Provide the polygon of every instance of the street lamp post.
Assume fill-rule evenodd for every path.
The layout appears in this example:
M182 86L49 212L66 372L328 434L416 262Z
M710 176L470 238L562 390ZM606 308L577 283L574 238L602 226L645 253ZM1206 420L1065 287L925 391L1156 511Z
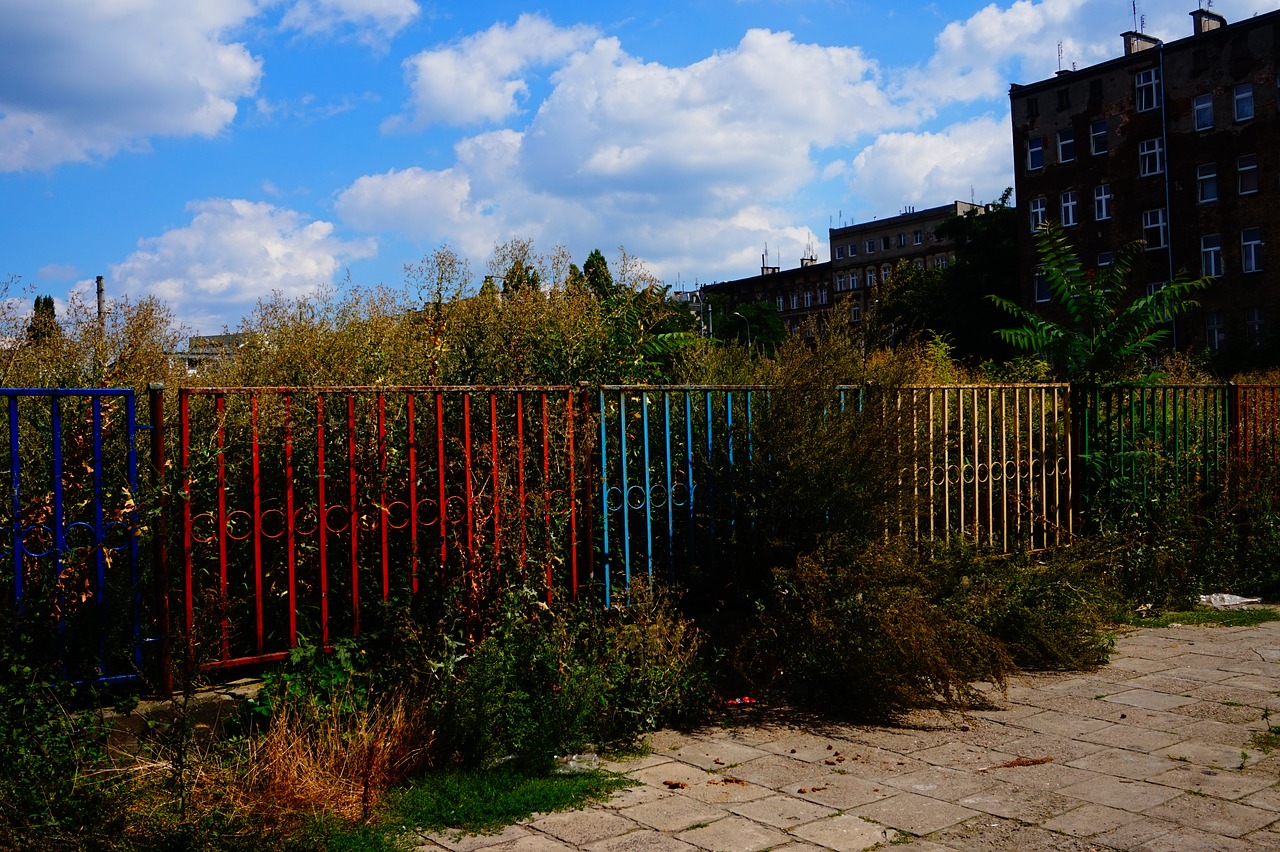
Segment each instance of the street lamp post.
M733 315L743 319L746 328L748 348L749 350L751 347L751 341L750 324L748 318L747 318L739 312L735 311Z

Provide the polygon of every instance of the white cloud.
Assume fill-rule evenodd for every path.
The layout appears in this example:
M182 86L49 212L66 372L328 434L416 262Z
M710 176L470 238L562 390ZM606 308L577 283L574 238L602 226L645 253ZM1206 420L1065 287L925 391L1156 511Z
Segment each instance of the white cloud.
M212 199L189 203L188 209L193 215L189 225L169 230L159 236L140 240L138 250L110 269L113 286L129 293L154 294L169 303L181 319L194 325L206 324L207 316L243 316L258 298L277 290L289 296L303 295L332 282L346 260L372 256L376 250L372 240L345 241L335 236L333 223L311 219L298 212L268 204L234 199Z
M281 27L288 29L295 29L307 35L327 35L336 33L346 28L353 28L362 42L379 46L402 30L421 12L415 0L297 0L285 13L281 20Z
M462 39L451 46L422 52L406 60L404 64L413 95L405 113L388 121L385 129L420 129L429 125L463 125L501 121L518 112L529 93L529 86L523 76L527 71L556 63L594 38L596 32L586 25L562 29L540 15L522 14L513 25L497 24L482 32Z
M225 129L236 115L236 100L254 94L261 75L261 62L242 44L229 41L226 35L258 12L252 0L226 0L216 3L174 3L169 0L134 0L128 3L87 3L82 0L6 0L0 36L0 171L48 168L64 162L108 157L122 150L145 148L148 136L211 136Z
M906 133L898 132L884 134L857 155L852 164L852 188L855 194L866 201L870 210L881 215L892 215L906 205L935 206L958 200L994 201L1014 182L1008 113L998 117L987 116L951 126L939 132Z

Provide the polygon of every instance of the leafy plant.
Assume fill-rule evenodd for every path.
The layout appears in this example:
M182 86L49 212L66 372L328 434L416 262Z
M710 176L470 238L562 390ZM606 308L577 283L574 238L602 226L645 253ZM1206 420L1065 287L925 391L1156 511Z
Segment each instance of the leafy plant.
M993 295L987 297L1024 324L1020 327L997 332L1011 346L1049 358L1062 374L1075 381L1111 381L1133 374L1140 359L1154 353L1171 334L1166 326L1171 319L1199 305L1191 296L1212 284L1212 277L1191 279L1183 275L1148 294L1133 295L1130 278L1136 261L1145 248L1141 241L1127 244L1116 251L1112 265L1098 270L1085 270L1058 223L1050 222L1036 235L1040 270L1056 308L1067 316L1064 323L1029 310L1008 299Z

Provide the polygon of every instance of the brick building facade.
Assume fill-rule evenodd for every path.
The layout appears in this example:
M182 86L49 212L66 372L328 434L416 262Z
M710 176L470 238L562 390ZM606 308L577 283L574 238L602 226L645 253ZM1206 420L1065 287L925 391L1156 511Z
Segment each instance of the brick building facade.
M1060 222L1086 268L1105 266L1120 246L1141 238L1147 245L1134 272L1148 292L1181 273L1216 276L1215 284L1200 295L1201 309L1173 322L1175 346L1186 349L1260 345L1273 322L1280 322L1279 258L1265 249L1269 237L1280 235L1280 148L1276 145L1280 114L1276 70L1280 36L1280 12L1267 13L1230 25L1216 12L1192 11L1192 36L1165 43L1137 31L1123 34L1124 55L1110 61L1028 85L1012 85L1010 92L1017 205L1022 223L1019 244L1023 303L1050 311L1048 290L1036 272L1034 230L1048 219Z

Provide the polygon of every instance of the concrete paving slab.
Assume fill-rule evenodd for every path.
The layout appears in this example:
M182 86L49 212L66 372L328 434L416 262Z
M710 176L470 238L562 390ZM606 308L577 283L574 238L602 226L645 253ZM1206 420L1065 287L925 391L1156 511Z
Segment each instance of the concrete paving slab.
M976 816L976 810L925 796L903 792L886 799L851 809L855 815L917 835L925 835Z
M1101 700L1153 710L1160 710L1167 711L1176 708L1196 703L1198 699L1186 697L1181 695L1173 695L1149 689L1138 688L1110 695Z
M1107 748L1071 762L1070 766L1107 775L1139 780L1167 771L1175 765L1175 761L1165 755L1154 755L1123 749Z
M1235 701L1224 702L1215 699L1198 701L1197 703L1176 708L1174 712L1195 719L1203 719L1240 724L1255 722L1263 717L1263 708L1248 705Z
M1199 765L1221 769L1240 769L1265 757L1262 752L1247 747L1206 743L1194 740L1187 740L1180 743L1160 750L1156 753Z
M1103 777L1078 785L1062 789L1059 793L1089 802L1119 809L1140 813L1178 796L1184 794L1178 789L1121 777Z
M1126 654L1119 654L1113 656L1108 665L1111 669L1146 674L1177 668L1177 664L1169 659L1154 659Z
M693 784L681 791L683 794L707 803L723 804L749 801L772 794L774 791L769 788L753 784L742 779L727 775L708 778L700 784Z
M655 831L640 830L629 834L591 844L582 848L596 852L696 852L698 848L675 837Z
M810 762L820 762L828 758L836 747L845 745L833 738L802 732L793 732L784 737L760 745L759 749ZM829 750L826 746L833 746Z
M753 747L724 740L708 740L698 739L685 743L678 748L665 752L666 756L679 760L709 771L722 771L742 763L764 756L769 753Z
M1271 785L1244 797L1242 803L1258 808L1280 813L1280 785L1273 783ZM1274 778L1262 780L1274 780Z
M531 828L573 845L582 845L634 831L638 827L636 823L611 810L593 808L584 810L550 814L537 817L527 825ZM658 803L657 806L670 806L669 803Z
M473 852L477 850L484 849L530 836L532 832L524 826L513 825L505 827L500 833L476 835L463 835L458 832L422 833L421 837L429 844L426 848L446 849L450 852Z
M1177 731L1188 739L1194 739L1203 742L1229 746L1248 745L1255 731L1265 730L1267 726L1262 720L1239 724L1224 723L1213 720L1194 720Z
M1139 849L1154 840L1167 835L1180 828L1176 824L1139 815L1135 820L1108 831L1089 837L1090 841L1099 844L1103 849L1112 848L1122 850L1134 850Z
M730 810L739 815L773 827L788 830L807 823L835 815L836 809L787 795L778 795L730 806Z
M897 791L884 784L850 775L833 775L816 785L790 788L787 792L809 801L839 809L847 809L886 798Z
M979 850L986 852L1098 852L1098 847L1090 841L1083 840L1017 821L984 816L949 828L930 836L929 840L940 843L947 847L968 852Z
M954 743L916 752L912 756L920 761L933 765L966 770L976 770L1008 761L1018 756L1006 751L959 743Z
M730 816L705 826L684 831L676 835L676 839L713 852L760 852L786 843L790 838L783 833L748 819L736 816Z
M870 822L853 815L844 814L810 823L792 830L791 834L824 849L837 850L837 852L855 852L894 842L899 835L890 828Z
M1117 723L1107 728L1081 734L1080 739L1088 742L1111 747L1148 753L1173 745L1188 738L1184 734L1153 730L1134 725L1125 725Z
M1098 777L1097 773L1053 761L1045 763L1030 765L1018 765L994 768L983 774L993 779L1026 787L1056 790L1086 782Z
M1018 720L1015 725L1039 732L1058 735L1070 738L1086 732L1103 729L1110 723L1101 719L1052 710L1046 710L1041 713Z
M564 843L553 838L542 835L534 835L487 848L485 852L562 852L579 848Z
M1218 852L1257 852L1257 847L1246 841L1211 834L1186 827L1179 827L1173 831L1134 848L1136 852Z
M1006 819L1014 819L1029 823L1039 823L1078 807L1081 803L1078 799L1046 789L1025 787L1004 782L976 794L960 799L958 805Z
M809 786L809 782L829 774L817 765L787 756L774 754L765 756L742 764L733 769L733 774L750 782L776 790L789 786Z
M1275 779L1251 775L1236 771L1223 771L1195 765L1185 764L1146 780L1155 783L1229 800L1236 800L1274 785Z
M1275 812L1252 807L1202 795L1184 794L1144 811L1145 815L1220 835L1238 837L1270 825L1277 820Z
M697 824L713 822L729 815L729 811L725 807L704 802L685 796L673 796L665 799L638 805L621 811L622 815L638 824L661 831L677 832L686 830Z
M671 790L650 785L640 785L613 792L607 800L596 806L614 810L620 810L637 805L669 798L675 794Z
M982 774L934 766L930 766L888 780L883 783L896 789L950 802L954 802L963 797L975 794L996 784L998 780Z
M1140 819L1139 815L1126 811L1101 805L1088 803L1041 823L1044 827L1051 830L1078 837L1086 837L1111 831Z

